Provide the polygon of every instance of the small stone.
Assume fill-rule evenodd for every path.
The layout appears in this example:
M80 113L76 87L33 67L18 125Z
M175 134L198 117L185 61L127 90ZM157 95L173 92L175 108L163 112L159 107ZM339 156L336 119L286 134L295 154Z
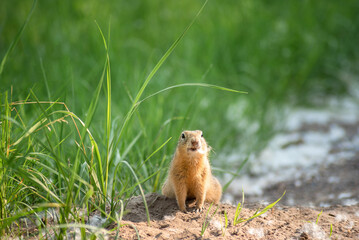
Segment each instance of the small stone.
M309 238L307 234L308 233L303 232L300 236L300 238L298 239L303 240L308 240Z

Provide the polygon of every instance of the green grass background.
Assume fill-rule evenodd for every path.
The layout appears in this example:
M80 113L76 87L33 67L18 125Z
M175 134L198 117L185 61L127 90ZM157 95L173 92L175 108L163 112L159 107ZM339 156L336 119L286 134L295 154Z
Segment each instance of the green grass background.
M286 102L300 103L310 101L312 97L345 92L346 85L338 75L344 70L356 70L358 27L358 1L346 1L344 5L331 1L216 1L209 2L200 17L166 63L159 71L146 92L146 95L171 85L187 82L206 82L249 92L248 96L228 94L211 90L190 88L174 90L152 99L141 109L140 114L149 121L144 122L148 131L159 129L157 125L174 116L183 116L191 104L198 112L184 128L203 128L209 137L216 134L211 143L223 145L219 131L226 122L224 111L229 104L242 100L250 102L249 111L243 111L241 115L260 115L268 105ZM23 99L32 87L41 100L62 98L80 117L84 115L102 71L105 52L95 19L107 35L107 27L111 22L110 52L112 83L113 116L122 117L130 102L128 94L135 95L148 73L171 44L191 21L203 2L198 1L63 1L55 3L50 1L39 1L29 24L14 51L10 56L1 79L1 92L14 85L14 99ZM32 1L15 1L1 2L1 53L2 57L15 37L31 7ZM46 90L44 76L45 74L50 94ZM222 133L227 136L233 130Z
M149 101L139 112L149 121L144 122L147 131L157 131L160 124L174 116L182 116L191 107L191 119L183 128L202 128L218 148L226 144L223 135L234 137L239 133L221 126L226 125L225 112L229 104L241 101L249 102L248 107L240 111L242 117L254 115L255 120L266 114L266 109L283 102L300 103L311 101L312 97L320 97L327 94L343 93L347 86L340 77L341 71L356 71L358 28L358 1L346 1L344 5L333 1L228 1L213 1L206 6L203 13L149 86L147 94L174 84L189 82L205 82L250 92L248 96L240 96L204 89L180 89L163 94ZM32 87L41 100L62 98L80 117L84 115L101 73L104 59L104 48L94 20L105 30L111 22L110 52L112 84L113 115L121 118L131 102L127 94L134 95L155 63L190 22L203 2L199 1L63 1L59 2L39 1L29 24L14 51L9 58L1 78L1 92L13 85L15 99L22 99ZM0 50L3 55L23 23L33 1L15 1L1 2L1 35ZM49 90L48 95L44 82L45 74Z
M24 178L26 191L8 204L0 219L6 219L25 207L40 203L58 203L65 204L62 223L68 223L72 204L96 203L103 206L111 202L110 198L123 199L140 192L130 169L119 165L119 159L127 161L146 192L159 190L180 132L185 129L201 129L216 152L212 158L213 165L232 171L249 155L261 149L283 120L282 107L312 104L314 100L345 96L352 80L343 77L343 72L355 76L358 72L359 2L354 0L338 1L291 1L209 0L203 11L171 55L157 72L145 90L141 98L176 84L191 83L206 83L249 92L241 94L200 87L182 87L167 91L150 98L141 104L129 122L118 144L111 148L110 142L117 138L121 127L134 99L149 73L171 45L191 22L204 2L200 1L109 1L79 0L49 1L39 0L27 25L14 48L9 54L0 77L2 146L1 151L2 200L9 202L9 193L16 190L17 183L23 178L24 170L36 171L35 177L52 190L57 199L34 179ZM92 110L91 102L96 102L97 106L89 129L102 153L101 162L109 168L110 183L107 188L114 193L103 196L105 189L90 188L95 179L84 173L94 170L98 176L105 175L106 169L98 169L100 164L91 164L91 141L86 136L84 144L87 154L80 154L77 144L82 145L76 129L69 116L66 121L58 120L65 115L54 111L65 110L62 105L30 104L17 106L18 115L9 104L20 100L37 101L65 102L71 112L86 122ZM0 2L0 57L4 57L28 16L33 3L29 0L5 0ZM107 40L110 66L107 70L111 79L111 89L107 84L110 80L105 74L98 101L94 101L106 60L106 50L96 20ZM238 149L243 156L236 166L227 166L225 162L216 162L216 155ZM40 121L43 128L25 137L19 145L12 145ZM111 99L111 118L106 117L109 95ZM48 128L41 118L56 121ZM46 167L65 171L58 175ZM77 176L87 182L79 186ZM171 137L173 138L157 152L156 150ZM95 192L90 197L85 194L90 189Z

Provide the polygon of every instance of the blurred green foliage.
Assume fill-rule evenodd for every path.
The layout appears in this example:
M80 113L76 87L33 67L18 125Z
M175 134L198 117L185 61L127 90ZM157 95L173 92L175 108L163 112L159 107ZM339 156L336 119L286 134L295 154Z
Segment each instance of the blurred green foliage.
M355 0L344 1L266 1L234 0L230 1L210 0L200 17L168 60L156 75L146 91L145 96L174 84L189 82L204 82L241 90L248 91L249 95L238 95L209 89L185 88L172 90L157 96L144 103L139 112L147 139L147 144L153 144L153 138L166 121L178 117L187 117L187 121L173 121L176 135L183 128L188 129L199 128L205 131L211 143L218 147L237 142L228 139L236 139L246 128L236 126L236 119L240 122L242 118L259 122L258 138L264 138L266 130L270 131L278 109L283 104L310 103L314 98L345 93L349 84L339 77L342 71L357 72L359 53L357 43L359 36L359 2ZM13 100L25 98L31 87L41 100L54 100L59 98L67 103L72 111L83 117L100 78L105 60L105 52L95 19L107 35L110 24L110 52L112 84L113 117L122 120L130 105L131 99L136 93L153 66L194 17L204 1L139 1L110 1L78 0L51 1L39 0L34 13L17 46L10 56L1 77L1 93L13 86ZM32 0L5 0L0 2L0 56L4 55L27 16L32 4ZM97 116L99 123L106 108L100 105ZM232 115L233 124L229 124L228 115ZM131 135L135 135L139 128L135 128ZM50 91L46 93L46 82Z

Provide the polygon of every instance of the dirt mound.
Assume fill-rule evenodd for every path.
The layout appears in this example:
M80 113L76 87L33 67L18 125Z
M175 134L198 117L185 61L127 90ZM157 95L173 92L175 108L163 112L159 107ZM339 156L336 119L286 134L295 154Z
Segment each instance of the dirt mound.
M148 206L151 220L149 225L147 221L146 213L141 196L133 197L129 201L125 210L129 212L125 215L119 230L112 233L124 239L136 239L139 237L142 239L197 239L201 238L201 231L203 226L207 221L209 224L203 235L203 239L329 239L331 226L332 224L332 239L359 239L359 206L341 206L316 209L301 207L290 207L278 205L264 214L250 221L238 224L234 226L233 222L236 210L236 206L228 204L219 204L218 209L214 215L217 206L213 206L210 210L207 218L205 217L210 206L206 203L204 211L197 213L193 212L194 208L194 201L187 201L190 213L183 213L179 211L175 200L169 198L154 193L146 195L146 199ZM248 218L252 216L258 208L263 208L264 206L249 204L245 205L240 214L240 218ZM225 229L225 212L228 217L228 227ZM321 210L323 211L319 218L317 224L316 222ZM112 225L110 228L118 227Z

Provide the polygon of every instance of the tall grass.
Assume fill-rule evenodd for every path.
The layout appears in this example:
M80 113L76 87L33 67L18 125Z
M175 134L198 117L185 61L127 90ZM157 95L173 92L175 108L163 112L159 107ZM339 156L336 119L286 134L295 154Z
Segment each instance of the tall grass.
M150 220L142 184L155 176L157 187L159 183L159 175L162 170L165 157L161 158L161 169L155 170L154 166L147 168L145 176L138 176L139 172L147 165L149 160L168 143L170 138L159 146L155 145L156 149L138 166L131 164L127 159L130 152L142 151L138 146L138 141L143 134L139 128L137 136L127 143L123 139L138 108L143 101L168 90L164 89L141 100L141 97L152 78L173 51L204 8L206 1L193 20L185 30L169 48L150 73L139 90L121 124L114 126L112 116L112 87L109 49L110 27L107 40L98 24L97 24L105 49L106 54L104 66L98 85L92 98L84 121L68 108L65 103L57 101L41 101L32 90L26 99L22 101L12 101L12 95L7 92L1 97L1 121L2 139L0 153L0 168L1 172L0 193L1 214L0 219L2 235L8 230L17 229L15 220L51 208L57 208L57 226L51 228L57 238L65 238L68 227L77 227L81 229L82 238L86 238L86 230L94 228L84 225L83 212L86 208L88 213L96 210L101 212L103 217L107 217L111 221L116 221L115 213L118 208L117 204L132 195L138 187L146 209L148 224ZM104 119L105 124L98 140L91 131L92 121L100 102L101 89L106 91L106 113ZM241 92L214 85L189 83L170 87L199 86L240 93ZM38 113L25 120L27 108L31 108L31 113ZM47 77L43 78L47 86ZM120 144L126 147L121 149Z

